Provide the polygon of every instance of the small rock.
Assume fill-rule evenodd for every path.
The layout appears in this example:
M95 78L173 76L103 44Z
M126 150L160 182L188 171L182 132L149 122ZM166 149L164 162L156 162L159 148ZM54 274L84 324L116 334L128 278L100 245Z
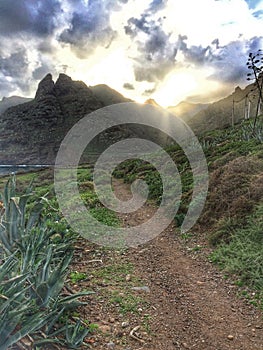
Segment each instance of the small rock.
M108 349L115 349L115 343L111 342L106 345Z
M132 275L128 274L125 279L128 283L131 279L131 276Z
M116 322L115 321L115 320L112 316L110 319L109 317L109 322L112 323Z
M147 286L143 286L141 287L133 287L130 289L137 291L141 291L145 292L150 293L150 288Z
M234 336L232 335L228 335L227 339L228 337L228 340L234 340Z
M202 281L197 281L196 284L199 285L204 285L206 283Z
M127 328L129 326L129 322L122 322L121 324L122 328Z
M99 326L99 330L103 333L110 333L111 331L111 327L107 325L101 325L103 326Z
M123 337L125 333L122 331L116 331L115 333L116 337L120 338Z

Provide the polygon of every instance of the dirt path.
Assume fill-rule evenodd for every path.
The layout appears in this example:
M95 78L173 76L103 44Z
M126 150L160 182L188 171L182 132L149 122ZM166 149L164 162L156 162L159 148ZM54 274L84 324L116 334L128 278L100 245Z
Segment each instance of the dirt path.
M151 342L135 346L129 349L150 349L154 350L163 349L167 350L178 349L221 350L231 349L236 350L263 350L263 342L262 313L237 297L237 287L227 281L223 277L209 262L202 258L196 258L196 255L187 252L175 235L175 229L172 224L168 229L155 239L141 247L130 249L125 258L134 264L136 276L144 281L150 292L143 294L152 307L150 327L152 336ZM119 216L123 222L123 226L137 225L153 214L155 210L154 206L148 204L139 211L128 216L124 215ZM115 180L114 185L115 190L119 197L127 200L130 196L129 187L119 181Z

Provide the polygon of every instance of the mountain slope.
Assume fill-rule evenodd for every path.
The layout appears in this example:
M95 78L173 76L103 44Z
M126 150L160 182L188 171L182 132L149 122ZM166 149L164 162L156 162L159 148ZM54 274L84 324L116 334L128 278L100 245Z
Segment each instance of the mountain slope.
M19 164L23 163L28 164L46 164L53 163L60 144L66 134L77 121L86 114L104 106L103 103L96 98L91 90L82 82L74 81L69 77L61 73L55 84L50 73L39 83L35 97L32 101L10 108L0 116L0 157L2 164Z
M109 105L125 102L133 102L106 85L99 85L91 88L81 81L74 81L65 74L60 74L56 82L53 81L51 74L48 74L39 84L35 97L32 101L16 106L10 108L0 115L0 156L1 164L53 164L62 141L70 129L81 119L86 115L94 111ZM112 128L106 130L95 137L89 144L89 151L97 153L103 150L108 145L123 139L131 137L146 137L161 143L167 144L169 141L167 136L150 127L133 124L134 125L118 125ZM90 152L84 152L81 162L91 160Z
M0 101L0 114L4 112L9 108L14 106L28 102L32 100L31 98L27 98L16 96L12 96L10 97L3 97L2 101Z
M119 103L126 102L132 102L132 100L125 97L121 94L115 90L104 84L103 84L98 85L89 87L93 93L96 98L101 101L106 106Z
M185 101L183 101L181 102L175 106L168 107L168 111L174 114L178 117L182 118L183 120L187 122L188 121L196 114L200 111L204 110L205 109L209 106L209 104L205 104L197 103L199 104L192 103Z
M235 91L230 95L216 102L209 105L206 109L202 110L193 116L189 121L189 125L195 132L200 133L211 130L219 128L223 128L229 126L233 123L235 124L245 119L246 112L250 105L250 117L255 117L256 113L257 106L258 100L258 93L255 89L254 84L250 84L244 89L239 88L241 87L236 87Z

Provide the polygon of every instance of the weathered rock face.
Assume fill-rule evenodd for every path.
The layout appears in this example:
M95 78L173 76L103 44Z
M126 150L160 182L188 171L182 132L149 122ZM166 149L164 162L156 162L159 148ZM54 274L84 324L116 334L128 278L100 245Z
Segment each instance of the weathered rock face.
M0 164L53 164L60 144L66 134L75 123L85 115L104 106L103 102L98 100L87 86L83 82L73 81L68 76L61 74L55 84L50 73L40 83L34 99L30 102L9 108L0 117Z
M41 101L41 99L45 98L48 96L53 95L54 91L54 83L52 79L52 75L50 74L48 74L39 84L38 89L35 96L35 100L37 101Z

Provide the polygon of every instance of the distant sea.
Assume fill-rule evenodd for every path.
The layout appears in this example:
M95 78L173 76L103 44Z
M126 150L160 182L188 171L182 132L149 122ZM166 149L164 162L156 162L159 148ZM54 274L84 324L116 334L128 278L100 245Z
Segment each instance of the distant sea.
M0 165L0 176L6 175L14 173L26 172L37 169L41 169L46 168L51 166L49 165Z

